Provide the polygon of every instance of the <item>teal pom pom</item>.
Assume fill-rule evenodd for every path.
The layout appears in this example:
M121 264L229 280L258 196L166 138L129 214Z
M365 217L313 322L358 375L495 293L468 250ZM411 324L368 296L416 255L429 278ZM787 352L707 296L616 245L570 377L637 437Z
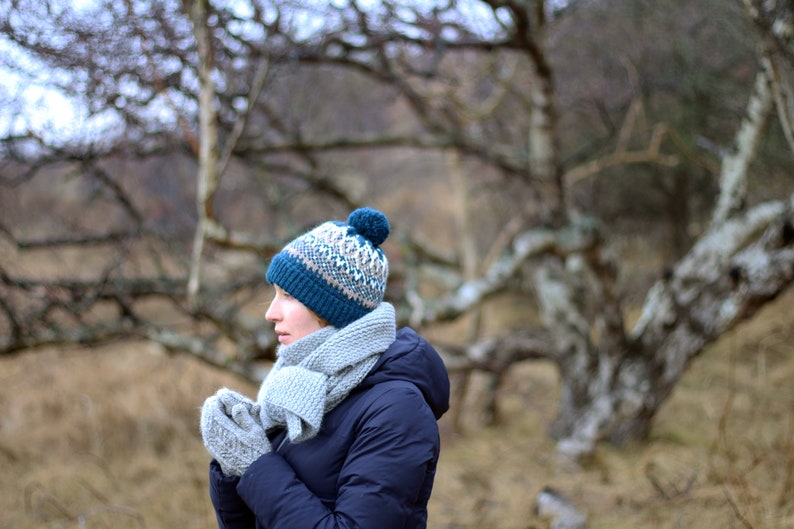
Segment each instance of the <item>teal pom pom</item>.
M348 217L347 223L350 227L354 228L357 233L370 240L374 246L378 246L384 242L390 233L390 226L387 217L379 211L366 207L355 210Z

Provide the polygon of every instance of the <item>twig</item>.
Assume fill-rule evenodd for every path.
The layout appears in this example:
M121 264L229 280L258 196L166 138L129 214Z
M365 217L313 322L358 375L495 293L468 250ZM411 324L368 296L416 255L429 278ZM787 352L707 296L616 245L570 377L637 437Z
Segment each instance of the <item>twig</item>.
M128 507L107 504L105 505L101 505L80 514L77 518L80 529L87 527L86 523L89 518L97 514L104 512L111 512L129 516L137 521L139 527L144 528L146 527L144 519L140 512Z
M77 518L69 512L57 499L38 482L31 482L26 485L24 495L25 509L27 513L43 519L43 515L38 508L42 503L46 503L52 507L63 517L69 520L74 520ZM34 505L33 497L38 492L42 499Z
M736 502L728 488L723 484L723 491L727 500L733 511L738 520L742 523L742 525L748 529L753 529L753 526L741 512Z

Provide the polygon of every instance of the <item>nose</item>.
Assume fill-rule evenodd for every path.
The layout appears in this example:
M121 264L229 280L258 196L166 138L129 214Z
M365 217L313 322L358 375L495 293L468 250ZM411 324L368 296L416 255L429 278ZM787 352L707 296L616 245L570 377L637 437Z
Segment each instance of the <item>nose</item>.
M280 313L278 310L277 299L273 299L270 304L266 312L265 317L267 321L274 322L278 321L280 318Z

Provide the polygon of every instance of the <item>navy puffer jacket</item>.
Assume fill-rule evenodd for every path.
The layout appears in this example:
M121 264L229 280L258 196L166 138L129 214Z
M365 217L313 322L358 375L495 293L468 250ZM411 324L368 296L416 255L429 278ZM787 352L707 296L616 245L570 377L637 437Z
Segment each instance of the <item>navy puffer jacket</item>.
M215 460L210 463L210 492L220 529L301 529L305 528L406 529L426 528L427 506L433 484L440 447L437 421L449 408L449 378L442 360L431 346L410 328L398 330L396 339L363 381L343 402L325 416L321 430L315 438L296 444L290 443L282 431L270 440L274 450L262 456L250 466L241 478L224 476Z

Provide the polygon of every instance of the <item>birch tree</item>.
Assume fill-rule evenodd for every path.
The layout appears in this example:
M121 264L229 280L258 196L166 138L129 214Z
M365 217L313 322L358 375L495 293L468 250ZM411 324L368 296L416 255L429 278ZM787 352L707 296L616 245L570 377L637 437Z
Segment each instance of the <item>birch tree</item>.
M551 38L577 3L476 1L429 4L385 1L375 6L354 1L308 6L290 2L106 2L91 17L51 2L15 2L0 26L7 41L56 73L49 82L62 91L86 98L90 116L106 113L113 124L99 138L64 142L19 125L3 138L3 187L13 190L35 185L51 167L66 167L94 193L85 193L85 212L103 208L110 220L99 231L77 220L78 233L48 232L41 237L3 217L0 229L14 256L0 264L2 355L66 344L96 345L110 340L146 339L252 378L259 376L251 360L272 357L274 342L260 320L264 285L260 263L305 227L289 204L308 204L323 211L322 219L369 202L344 175L343 159L405 160L392 153L409 152L456 180L459 248L429 244L419 229L396 229L392 296L403 322L422 328L480 313L486 303L513 288L537 306L540 318L488 337L473 332L466 341L439 344L451 372L487 371L496 383L517 361L552 360L560 378L559 414L551 428L561 455L576 461L603 440L618 444L648 436L654 417L693 360L714 340L746 319L790 285L794 271L792 197L750 205L747 195L753 165L774 111L790 138L790 5L744 1L747 17L758 27L759 69L729 147L718 158L718 191L708 223L688 252L648 290L638 322L630 324L620 286L621 270L603 223L571 196L577 183L618 167L678 168L692 148L669 123L659 122L638 134L644 103L638 93L599 150L571 158L576 125L564 127L560 117L575 115L561 108ZM152 220L151 199L115 173L119 161L141 163L167 153L193 160L189 236L165 232ZM28 254L46 249L56 252L91 250L100 263L81 276L31 275L24 269ZM499 208L478 209L473 186L494 182ZM25 63L8 59L6 66L23 75L32 75ZM242 208L261 225L245 225L235 213ZM345 79L341 98L327 88L337 78ZM368 119L355 122L365 103ZM305 80L322 79L321 89Z

